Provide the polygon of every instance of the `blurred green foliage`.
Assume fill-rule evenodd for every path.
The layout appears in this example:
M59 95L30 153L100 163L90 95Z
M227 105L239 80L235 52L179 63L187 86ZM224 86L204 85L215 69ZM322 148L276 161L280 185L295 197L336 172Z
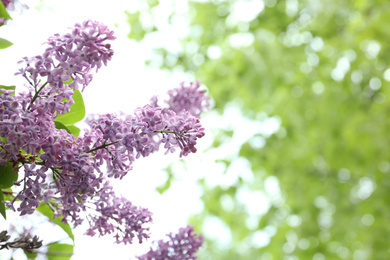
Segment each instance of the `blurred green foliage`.
M260 1L215 0L189 3L190 34L182 40L182 50L175 53L159 48L158 53L166 59L161 68L179 67L193 74L206 85L215 101L215 108L222 113L226 104L237 99L242 101L242 114L255 121L260 112L281 118L281 126L277 133L267 138L264 148L256 148L248 142L242 145L239 155L249 161L253 176L249 181L241 177L232 187L210 186L203 180L199 183L203 190L204 211L191 218L191 223L200 228L209 217L216 217L230 228L231 238L226 246L206 236L207 243L200 254L200 259L386 259L390 259L390 170L389 143L390 121L387 116L390 110L390 65L390 34L388 30L390 11L390 1L346 0L309 0L265 1L263 9L256 13L256 8L262 5ZM262 192L268 197L269 205L267 212L253 217L237 194L239 188L245 188L249 193ZM233 202L233 211L223 204L227 195ZM132 28L142 28L139 20L129 20ZM175 56L177 63L171 63L170 56ZM227 133L221 128L221 135ZM154 7L150 5L150 14ZM258 201L259 206L265 202Z

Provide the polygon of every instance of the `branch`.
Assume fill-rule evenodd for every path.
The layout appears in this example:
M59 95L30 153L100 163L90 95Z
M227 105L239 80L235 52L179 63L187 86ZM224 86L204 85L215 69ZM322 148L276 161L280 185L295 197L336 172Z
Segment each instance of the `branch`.
M104 143L104 144L94 148L88 151L87 153L91 153L100 149L102 149L114 144L118 143L117 140L116 142L108 143L109 144Z
M49 83L47 82L44 84L43 84L41 88L36 92L29 105L27 109L30 109L32 103L38 98L39 94L44 87Z
M0 233L0 250L4 249L15 248L20 248L28 252L32 252L33 249L41 248L42 244L42 240L41 240L36 236L35 235L32 239L30 235L31 234L23 235L22 235L14 240L13 242L6 242L10 239L11 235L7 235L7 231L5 230Z

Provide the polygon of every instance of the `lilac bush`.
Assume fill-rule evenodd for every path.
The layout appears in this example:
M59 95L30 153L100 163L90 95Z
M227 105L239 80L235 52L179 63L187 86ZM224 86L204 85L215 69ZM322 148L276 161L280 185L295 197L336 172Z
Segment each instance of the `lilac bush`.
M132 204L129 200L116 195L109 183L108 178L122 178L131 170L136 159L149 156L163 145L166 154L180 150L180 157L195 153L198 139L204 136L204 130L199 119L200 115L208 106L208 100L203 91L199 90L200 83L190 84L187 88L182 83L180 88L169 92L170 98L164 108L157 105L157 101L136 109L133 114L119 115L112 114L96 115L87 121L90 128L84 130L84 135L77 137L70 133L68 129L60 129L56 124L61 115L68 113L75 102L73 98L76 91L89 85L93 77L92 70L97 71L111 59L113 52L108 41L115 39L112 32L104 25L89 20L74 26L71 33L63 35L56 34L48 39L46 49L43 54L21 60L23 67L16 74L26 78L28 91L15 95L14 90L0 89L0 165L12 165L14 172L24 173L14 185L21 187L21 191L17 193L11 201L4 201L6 206L22 215L31 214L43 203L48 204L58 218L62 215L64 223L71 222L76 227L86 220L90 224L86 234L90 236L112 234L118 243L131 244L136 237L140 243L149 237L149 224L152 220L152 213L146 209ZM178 235L170 235L172 241L184 241L185 247L175 249L183 259L194 259L194 254L203 240L195 238L191 228L181 229ZM87 210L91 207L85 220L79 213Z

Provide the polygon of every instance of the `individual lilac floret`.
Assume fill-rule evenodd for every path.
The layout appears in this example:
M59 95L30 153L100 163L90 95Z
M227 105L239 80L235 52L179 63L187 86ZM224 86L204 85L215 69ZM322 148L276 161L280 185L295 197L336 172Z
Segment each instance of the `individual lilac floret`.
M167 109L171 110L178 114L185 112L189 113L193 116L199 118L202 112L203 112L209 108L209 98L205 95L205 91L199 90L201 84L198 80L196 83L191 83L187 86L184 82L181 83L179 88L176 88L168 91L169 99L164 101L167 105ZM158 101L156 96L153 96L150 101L150 105L157 106Z
M167 241L161 240L155 242L151 249L146 254L136 257L140 260L192 260L197 259L196 253L203 243L203 235L198 236L193 231L193 226L188 226L185 228L180 228L178 233L176 234L171 233L167 235L168 239Z

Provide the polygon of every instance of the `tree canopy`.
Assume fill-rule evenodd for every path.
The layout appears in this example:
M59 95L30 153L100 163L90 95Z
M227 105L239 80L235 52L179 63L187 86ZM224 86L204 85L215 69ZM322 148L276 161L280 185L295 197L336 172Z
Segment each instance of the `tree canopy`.
M164 48L155 51L165 60L160 67L168 69L176 68L190 73L207 86L215 102L215 107L221 114L231 101L241 102L242 115L256 122L275 116L280 119L281 127L271 137L257 134L242 145L238 157L215 162L225 164L227 173L236 160L245 160L250 167L252 178L239 178L232 186L208 185L204 179L199 182L203 192L204 211L191 218L192 224L200 227L208 217L216 218L230 228L231 239L226 246L206 236L206 245L199 259L387 259L389 255L390 180L389 143L390 121L386 118L390 108L389 90L390 72L389 65L390 51L388 25L390 6L389 1L343 0L315 1L311 0L263 1L215 0L211 1L191 1L185 14L172 12L170 18L173 24L176 16L187 16L190 23L189 33L181 41L181 50L177 52ZM149 19L148 26L140 16L154 16L158 1L149 1L149 8L128 14L131 31L128 37L139 40L159 30L157 20ZM253 214L239 194L242 189L255 198L266 198L266 202L259 200L258 204L268 203L266 212ZM213 146L218 147L235 133L228 129L221 129ZM265 139L265 146L252 145L251 140L261 137Z

